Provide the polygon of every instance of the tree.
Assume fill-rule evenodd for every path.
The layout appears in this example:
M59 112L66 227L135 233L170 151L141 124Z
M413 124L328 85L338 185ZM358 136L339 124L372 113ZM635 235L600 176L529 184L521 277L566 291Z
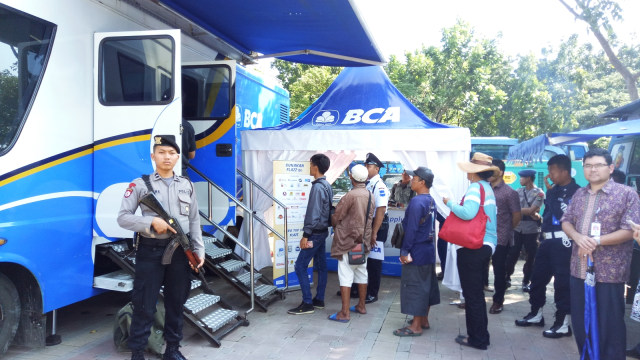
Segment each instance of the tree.
M291 86L303 76L303 74L313 68L317 68L318 66L290 62L285 60L276 59L271 65L272 68L278 70L279 74L277 77L281 82L285 89L291 92ZM326 67L330 73L335 75L339 74L342 69L341 67Z
M590 30L594 35L600 44L611 64L624 80L628 91L629 97L632 101L639 99L637 84L640 74L639 68L635 68L635 72L630 68L627 62L627 66L616 53L613 48L616 42L616 36L612 24L615 21L622 20L622 9L616 1L608 0L573 0L574 6L569 5L567 0L558 0L571 13L578 19L586 22Z
M321 67L313 66L302 72L297 81L291 84L289 89L291 97L290 99L291 105L290 110L292 119L296 118L309 106L322 95L335 79L338 74L334 74L332 69L328 67Z

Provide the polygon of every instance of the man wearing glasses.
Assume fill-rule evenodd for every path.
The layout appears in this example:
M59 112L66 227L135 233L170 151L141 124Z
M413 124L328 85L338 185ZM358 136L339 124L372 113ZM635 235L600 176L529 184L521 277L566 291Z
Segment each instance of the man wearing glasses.
M600 359L624 359L626 342L624 286L629 274L633 242L630 221L637 223L640 221L640 200L633 188L614 182L610 177L614 169L611 156L605 149L593 149L586 153L583 159L584 174L589 184L576 192L562 219L562 228L575 244L572 250L570 266L571 272L570 284L572 324L578 348L582 355L585 338L584 316L585 308L585 280L588 257L593 261L595 270L595 284L598 318Z

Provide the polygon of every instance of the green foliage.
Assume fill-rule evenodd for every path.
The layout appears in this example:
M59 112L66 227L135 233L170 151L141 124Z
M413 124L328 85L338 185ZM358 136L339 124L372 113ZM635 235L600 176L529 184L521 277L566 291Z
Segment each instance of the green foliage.
M312 67L305 71L301 74L297 81L291 84L289 89L291 96L290 107L291 115L291 119L295 119L323 93L330 85L337 76L329 67Z
M424 47L405 53L403 58L392 56L384 68L394 85L420 110L435 121L469 128L473 136L506 136L525 140L548 132L566 132L601 125L613 121L597 117L603 112L628 103L627 85L603 50L588 44L580 44L577 35L568 38L556 48L542 48L542 57L538 58L533 55L519 56L514 59L506 57L498 49L497 43L500 39L480 39L469 24L459 21L451 27L443 29L440 46ZM279 78L291 94L291 117L295 118L324 92L341 69L289 63L277 60L273 66L281 72ZM591 0L591 16L598 17L600 24L609 24L620 17L619 7L613 1ZM640 44L618 46L618 58L631 68L640 69Z
M0 97L0 150L2 150L11 140L16 129L16 121L18 114L18 76L7 69L0 71L0 94L3 94Z

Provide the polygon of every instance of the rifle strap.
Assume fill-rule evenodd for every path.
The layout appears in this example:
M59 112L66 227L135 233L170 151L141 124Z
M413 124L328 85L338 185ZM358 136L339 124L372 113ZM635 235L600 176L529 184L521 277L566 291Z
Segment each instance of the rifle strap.
M150 181L150 176L147 174L145 174L141 176L141 177L145 184L149 193L154 193L154 190Z

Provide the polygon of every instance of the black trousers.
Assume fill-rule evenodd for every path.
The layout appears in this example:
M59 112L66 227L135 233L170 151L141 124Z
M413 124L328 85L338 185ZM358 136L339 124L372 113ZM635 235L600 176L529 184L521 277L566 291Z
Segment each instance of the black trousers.
M510 247L506 262L506 267L507 277L509 278L514 274L515 266L518 260L522 246L524 246L527 255L525 263L523 267L523 283L528 284L531 280L531 278L534 261L538 247L538 243L537 243L540 233L523 234L514 230L514 246Z
M440 266L442 274L444 274L446 266L446 260L448 243L443 239L439 238L437 240L437 249L438 255L440 259Z
M179 343L182 339L183 318L182 311L190 289L190 268L184 252L179 248L175 251L170 265L161 265L161 259L166 247L162 246L152 246L140 244L136 254L136 260L134 284L132 295L133 312L128 347L133 350L142 350L146 348L161 286L164 285L165 324L164 334L165 340L169 343Z
M483 287L483 271L485 263L490 259L492 251L490 246L486 245L474 250L465 248L457 249L457 265L462 289L465 300L465 315L468 338L470 344L477 347L484 347L490 345L490 336L488 330L488 319Z
M613 360L624 360L626 357L625 353L626 345L626 328L624 320L625 311L624 290L624 283L604 283L596 282L596 297L598 316L599 339L600 359ZM571 317L574 336L577 344L578 349L582 355L586 335L584 325L585 297L584 280L571 276L570 282L571 294ZM584 359L590 359L586 354Z
M493 270L494 274L494 289L493 302L501 304L504 302L504 297L506 289L506 261L509 247L504 245L497 245L494 253L492 257Z
M552 276L554 279L554 298L557 312L563 314L571 314L570 289L569 281L570 275L570 262L572 247L572 242L554 238L545 240L540 245L535 259L530 288L530 297L531 311L536 311L546 304L546 286L550 283Z
M367 264L368 280L367 295L371 297L377 297L380 288L382 268L383 261L375 259L367 258ZM384 219L377 233L377 240L382 242L386 242L388 234L389 226L388 221L388 217L386 214Z

